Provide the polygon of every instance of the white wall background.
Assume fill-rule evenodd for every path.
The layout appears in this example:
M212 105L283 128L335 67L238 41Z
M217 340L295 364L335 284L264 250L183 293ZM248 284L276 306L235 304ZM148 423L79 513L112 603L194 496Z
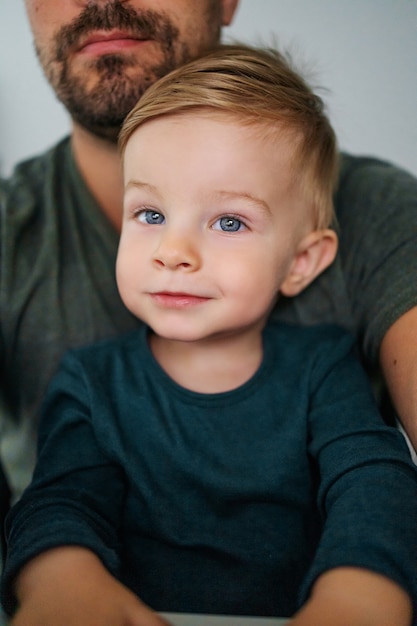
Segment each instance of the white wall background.
M375 155L394 161L417 175L417 0L242 0L233 26L225 31L227 36L256 43L260 41L270 43L274 36L280 45L295 51L295 57L313 69L315 82L330 89L325 98L342 148L358 153ZM69 130L69 123L65 112L46 83L37 64L26 19L23 0L0 0L0 173L8 174L15 162L43 150Z

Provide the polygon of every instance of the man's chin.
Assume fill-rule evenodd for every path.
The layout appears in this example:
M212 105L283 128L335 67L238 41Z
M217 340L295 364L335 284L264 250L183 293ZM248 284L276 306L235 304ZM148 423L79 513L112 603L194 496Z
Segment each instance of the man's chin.
M137 91L127 90L123 94L120 83L118 89L112 84L108 84L92 93L83 93L75 88L72 92L65 88L65 92L60 94L60 100L70 115L74 123L92 135L116 144L121 127L126 116L137 102L141 94Z

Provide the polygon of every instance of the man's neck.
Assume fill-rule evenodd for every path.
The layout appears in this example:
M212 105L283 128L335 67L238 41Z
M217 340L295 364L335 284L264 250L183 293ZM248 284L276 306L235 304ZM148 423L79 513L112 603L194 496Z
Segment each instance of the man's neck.
M75 161L83 178L91 193L106 216L116 229L120 232L122 217L122 170L117 145L93 135L74 123L72 135L72 148Z

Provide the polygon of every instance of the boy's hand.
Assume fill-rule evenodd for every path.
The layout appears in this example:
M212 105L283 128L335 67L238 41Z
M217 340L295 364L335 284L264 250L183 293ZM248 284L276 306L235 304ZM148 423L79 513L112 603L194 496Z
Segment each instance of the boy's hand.
M404 590L391 580L379 574L363 569L351 567L341 567L325 573L318 578L313 588L310 598L304 606L289 623L287 626L411 626L412 620L412 607L410 598Z
M139 600L137 596L116 580L105 568L99 559L89 550L76 547L64 547L51 550L40 555L28 563L18 576L16 586L19 608L9 626L167 626L167 622Z

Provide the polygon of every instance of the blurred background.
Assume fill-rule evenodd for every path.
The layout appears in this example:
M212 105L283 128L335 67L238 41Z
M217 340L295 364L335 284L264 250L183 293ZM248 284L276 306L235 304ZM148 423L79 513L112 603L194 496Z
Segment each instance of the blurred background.
M313 84L325 87L327 91L321 93L326 102L342 148L354 153L375 155L397 163L417 175L417 0L241 0L233 26L225 30L225 39L236 39L254 43L273 43L290 50L298 66L305 70ZM37 62L25 13L23 0L0 0L0 174L7 175L17 161L44 150L69 131L67 115L44 79Z

